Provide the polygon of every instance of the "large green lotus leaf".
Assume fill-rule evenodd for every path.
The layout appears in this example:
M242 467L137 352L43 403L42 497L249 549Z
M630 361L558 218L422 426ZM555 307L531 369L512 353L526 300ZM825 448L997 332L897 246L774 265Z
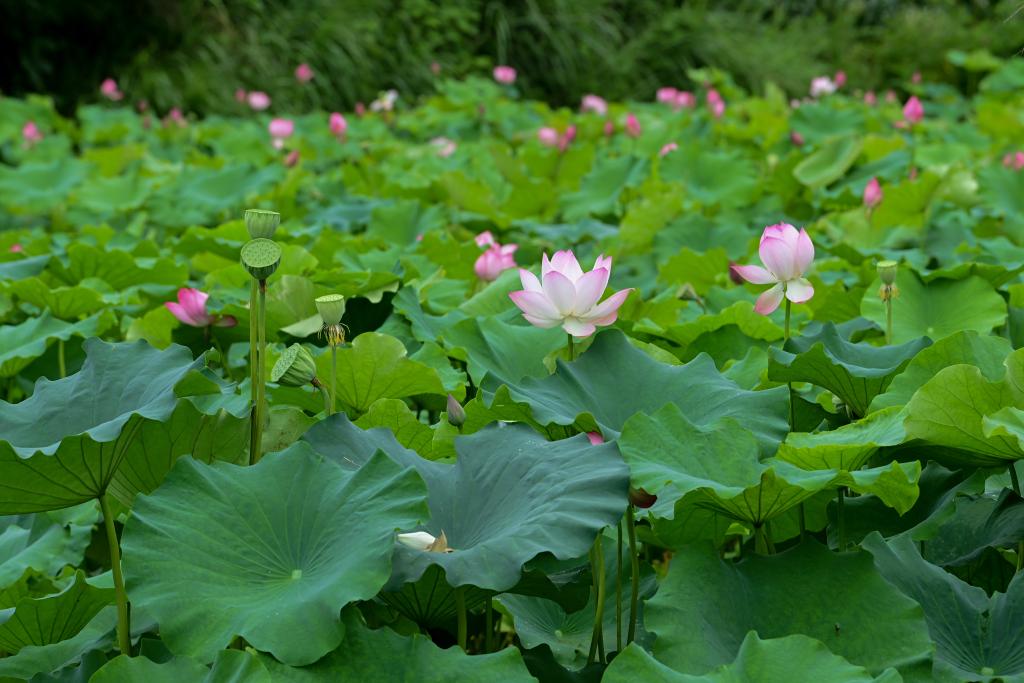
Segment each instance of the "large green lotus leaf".
M396 399L380 399L372 404L367 412L354 423L364 430L380 427L386 428L393 433L401 445L416 452L427 459L434 459L433 443L435 432L428 425L421 421L417 417L403 401Z
M734 420L728 419L706 427L693 424L671 403L652 415L638 414L628 421L619 440L622 453L631 470L632 484L658 496L655 512L661 517L680 519L693 508L717 511L735 520L758 525L775 518L824 490L845 486L862 493L873 493L898 510L905 511L913 505L918 493L916 483L921 468L918 462L854 471L835 469L807 471L780 460L760 461L754 436Z
M441 565L451 586L469 585L499 591L510 589L519 581L524 563L545 552L561 559L585 556L600 528L617 523L625 509L629 473L614 444L592 445L585 435L550 443L524 425L493 426L454 440L458 458L454 465L427 461L404 449L384 448L387 454L402 465L418 469L429 489L430 520L422 528L438 537L443 530L454 553L423 552L400 545L396 548L394 572L389 585L392 589L419 578L430 565ZM339 417L317 426L313 439L319 444L334 443L320 452L345 466L366 456L366 445L354 452L348 443L361 437ZM387 437L364 432L371 439Z
M85 576L80 569L75 575L72 583L61 592L43 597L22 597L12 609L0 610L0 650L13 654L28 646L45 646L75 637L104 607L114 602L114 589L98 588L86 583Z
M820 148L809 155L793 168L793 176L803 184L813 188L818 188L826 186L842 177L853 164L859 155L863 145L863 139L857 136L844 136L825 141Z
M893 342L899 345L924 336L937 340L964 330L972 330L985 334L1006 321L1007 306L1004 300L987 281L974 275L961 280L938 279L925 284L916 273L908 268L900 268L896 279L899 295L893 302ZM877 279L867 287L861 303L861 315L877 324L884 329L886 324L885 306L878 295L881 282Z
M195 224L210 225L233 211L240 213L248 197L264 191L280 180L284 174L284 168L279 164L267 164L257 171L246 164L235 163L216 168L191 167L188 173L181 173L175 181L166 184L153 193L148 203L153 221L163 225L176 226Z
M706 547L690 547L675 555L657 594L646 604L646 626L657 635L652 654L662 663L680 672L698 674L734 660L747 633L753 629L761 638L778 638L798 633L818 639L833 652L876 675L890 667L902 670L927 662L933 649L922 609L881 577L865 553L834 553L811 540L772 557L752 556L739 563L724 561Z
M566 343L565 334L559 329L544 329L531 326L513 325L495 317L466 319L443 332L445 343L454 356L466 361L469 374L475 384L480 385L487 372L516 381L528 376L541 377L549 374L543 362L546 356L564 347Z
M102 610L81 630L71 638L47 645L41 646L30 645L22 648L17 654L0 659L0 683L23 683L39 674L47 674L76 662L86 653L93 650L107 650L114 641L114 630L117 619L115 606L111 606Z
M368 332L357 336L350 346L340 349L337 354L336 390L339 403L357 414L365 413L376 400L383 398L403 398L423 394L433 394L443 396L447 393L436 370L420 362L407 358L405 346L396 338L376 332ZM317 357L317 375L326 384L331 374L331 360L329 352Z
M925 546L925 555L929 562L944 566L955 566L967 564L981 555L986 548L1013 547L1019 540L1024 539L1024 501L1009 489L1004 489L997 498L989 496L961 497L957 499L955 512L938 530Z
M867 417L830 431L810 433L792 432L780 447L776 457L808 470L831 469L856 470L865 465L880 448L895 446L902 443L906 438L903 422L904 415L900 407L895 406L871 414Z
M598 160L592 169L582 180L580 188L577 192L563 193L560 198L560 207L564 220L572 222L592 216L598 216L616 214L619 196L627 185L637 184L647 172L648 161L627 155L614 158L606 158Z
M11 284L11 291L19 298L41 309L49 309L52 314L61 319L73 320L96 312L105 306L102 296L94 290L84 286L62 287L51 288L38 277L30 277Z
M67 247L68 261L66 266L59 260L51 262L50 269L57 278L69 285L75 285L89 278L97 278L107 283L114 290L124 290L137 286L155 293L163 293L188 281L188 267L168 258L137 257L120 249L105 250L85 243L77 243Z
M416 581L402 585L398 590L384 590L376 597L402 615L412 620L422 629L442 628L455 634L457 614L456 590L461 590L467 609L471 610L485 603L488 597L494 596L493 591L484 590L469 586L458 589L452 588L445 579L444 571L439 566L432 566Z
M87 176L90 165L72 157L65 157L48 163L26 163L16 167L5 165L0 168L0 202L9 212L16 213L44 214L65 201L70 191Z
M749 206L759 194L760 188L757 166L749 159L735 153L700 145L681 145L679 149L661 160L658 169L661 179L671 182L680 181L685 185L687 196L706 206L719 205L725 207Z
M621 332L614 330L600 333L588 349L573 363L558 362L556 372L549 377L514 380L489 373L481 386L481 393L491 409L501 418L520 419L531 418L542 425L571 425L581 418L598 426L606 438L618 435L629 418L639 412L652 413L668 403L675 403L692 423L704 425L723 417L737 417L754 432L763 454L772 455L788 429L787 389L783 387L762 391L746 391L720 374L711 359L702 355L684 366L672 366L660 363L632 345Z
M1019 572L1011 582L1006 593L996 593L990 597L980 588L967 584L941 568L922 560L911 538L903 537L887 542L875 533L863 541L863 547L871 553L879 570L892 585L920 604L924 611L931 637L936 646L934 669L935 679L942 681L1024 681L1024 579Z
M84 209L103 217L138 210L147 197L153 184L149 178L145 178L136 172L126 172L114 177L95 176L87 180L74 193L72 200L76 209Z
M54 317L46 310L40 315L29 319L18 325L0 326L0 377L6 378L15 376L35 359L43 355L54 340L68 341L73 335L87 338L102 334L116 324L116 317L111 311L104 311L83 320L72 323L63 321Z
M423 484L416 472L396 464L383 454L376 454L353 474L310 453L270 454L253 467L242 467L218 462L208 466L190 458L180 458L160 488L150 496L138 496L122 540L127 588L131 600L158 620L162 637L173 651L208 662L237 635L283 661L300 666L317 660L340 643L345 632L337 613L347 602L372 598L387 580L396 529L410 529L426 517Z
M1016 351L1006 359L1007 377L998 381L989 381L976 366L960 364L944 368L918 390L907 404L905 426L908 436L943 448L935 452L933 457L976 466L1004 466L1009 462L1024 458L1024 431L1012 430L1013 418L1024 405L1019 381L1024 365L1024 351Z
M984 335L974 331L963 331L942 339L917 354L900 374L896 376L885 391L872 400L869 410L874 411L893 406L902 406L909 402L914 393L941 370L952 365L964 364L977 366L986 378L993 381L999 380L1005 373L1004 359L1013 351L1010 342L1003 337Z
M666 329L663 336L684 347L688 346L705 334L711 333L731 325L736 327L742 334L751 339L766 341L774 341L783 338L783 330L768 317L755 313L752 304L747 301L739 301L715 313L704 314L689 322L678 325L673 325Z
M136 683L141 680L150 683L271 683L270 674L260 659L247 651L224 650L219 652L213 666L209 669L196 661L183 657L176 657L164 662L157 663L142 656L130 657L122 655L111 660L89 678L89 683Z
M328 681L401 681L405 683L449 683L453 681L471 681L475 683L526 683L536 681L528 672L517 647L509 647L492 654L469 656L457 647L442 649L435 645L429 637L417 634L410 637L404 637L387 628L369 630L356 609L348 608L341 614L346 633L343 645L313 665L299 668L284 665L266 656L261 658L270 673L273 683L324 683Z
M78 565L90 541L94 525L98 519L97 506L93 500L78 507L56 512L0 517L0 587L7 587L16 581L30 568L49 576L57 575L66 565Z
M760 639L755 631L750 631L743 640L734 661L702 675L693 675L680 673L662 664L638 645L629 645L609 666L602 679L603 683L634 683L638 681L657 681L661 683L798 683L899 683L904 679L893 669L888 669L875 678L862 667L852 665L846 660L832 653L818 640L799 634L764 640Z
M179 401L174 389L190 372L202 367L203 359L193 360L189 349L177 345L158 351L143 341L113 344L94 338L85 341L86 360L80 372L59 381L39 380L31 397L0 411L0 493L0 514L14 514L67 507L103 495L144 421L168 419Z
M900 373L917 353L931 344L931 340L923 337L898 346L876 346L866 343L852 343L842 338L833 323L828 323L816 334L791 338L785 343L784 350L772 349L768 373L769 380L784 382L809 382L828 390L843 400L855 416L865 415L873 398L884 391L895 376Z
M38 275L43 271L53 258L50 254L43 255L17 259L17 260L5 262L0 262L0 281L6 280L15 281L25 278Z

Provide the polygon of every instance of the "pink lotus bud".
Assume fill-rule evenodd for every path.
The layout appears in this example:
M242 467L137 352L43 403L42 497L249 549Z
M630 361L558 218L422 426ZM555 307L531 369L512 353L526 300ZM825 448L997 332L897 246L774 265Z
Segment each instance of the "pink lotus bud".
M601 116L607 115L607 104L604 99L594 94L587 94L582 98L581 105L581 112L586 113L595 113Z
M329 128L332 135L343 140L347 132L348 123L342 114L338 112L332 112L329 117Z
M466 422L467 416L464 408L455 398L450 392L447 396L446 411L447 421L453 426L460 427Z
M100 91L103 96L112 101L118 101L123 99L124 95L119 89L117 82L112 78L106 78L101 84Z
M725 110L725 103L719 92L712 88L706 93L706 103L715 118L721 118Z
M302 63L297 66L294 73L297 80L302 83L307 83L314 78L314 73L310 66L306 63Z
M247 100L250 107L256 111L263 111L270 107L271 103L271 99L265 92L259 91L252 91L247 94Z
M1019 151L1014 154L1013 166L1015 170L1021 170L1024 166L1024 151Z
M794 303L802 303L809 300L814 294L813 285L803 276L814 259L814 246L804 228L799 230L788 224L777 224L765 228L760 241L759 255L764 267L753 265L731 265L731 271L752 284L769 284L774 285L758 298L754 310L767 316L776 310L785 297Z
M237 88L235 92L234 96L237 102L242 103L246 102L247 97L247 93L245 89L241 88Z
M679 91L676 96L674 104L674 109L691 108L696 107L696 97L692 92L686 91Z
M833 79L834 83L837 88L842 88L846 84L847 80L847 76L844 70L840 70L835 73Z
M475 243L480 247L488 247L497 243L492 233L488 230L476 235L474 239Z
M300 158L300 151L296 149L289 152L286 156L283 163L287 168L291 168L295 166L299 162Z
M592 445L599 445L604 443L603 435L599 432L594 431L592 432L587 432L586 434L589 440Z
M671 141L662 146L662 147L659 151L659 156L664 157L668 154L678 149L677 142Z
M503 271L516 266L514 255L518 245L514 244L502 245L494 242L477 259L474 265L474 271L478 278L486 282L494 281Z
M175 107L170 110L164 123L165 126L173 124L179 127L183 127L187 126L187 123L182 112L179 107Z
M575 125L569 125L562 136L559 137L558 146L560 152L565 152L568 147L575 138L577 130Z
M493 76L494 80L501 84L510 85L516 81L517 73L513 67L504 65L498 65L493 70Z
M275 118L270 121L268 127L269 133L273 138L282 140L291 136L294 131L294 123L291 119Z
M24 248L20 243L14 243L9 248L9 253L23 253Z
M890 89L886 91L885 98L886 103L894 103L898 101L898 97L894 90Z
M39 142L43 139L43 135L35 122L30 120L25 123L22 129L22 137L27 146L31 146Z
M356 103L354 110L357 117L362 118L366 112L366 107L362 101Z
M613 122L610 119L605 122L603 129L604 135L609 138L613 136L615 131L615 127Z
M635 138L639 137L641 133L641 126L635 114L629 113L626 118L625 127L625 131L628 136Z
M553 147L558 145L559 139L559 134L554 128L548 127L542 127L537 134L538 139L543 145Z
M178 302L166 302L164 306L181 322L192 327L206 327L212 325L222 327L234 327L238 321L232 316L219 317L210 315L206 310L206 303L209 295L197 289L189 288L180 288L177 294Z
M872 177L866 185L863 192L863 203L868 209L873 208L879 204L883 198L883 192L877 177Z
M662 87L657 90L656 95L656 100L660 103L674 105L676 101L676 98L680 91L673 87Z
M864 103L869 106L875 106L877 103L877 96L874 91L868 91L864 94Z
M912 125L920 122L924 116L924 109L919 99L915 96L911 96L903 107L903 115L905 120Z
M793 145L799 147L803 146L805 144L805 140L803 136L799 132L795 131L791 131L790 136L790 140Z
M556 252L550 260L544 253L541 266L541 279L526 269L519 270L523 290L511 292L509 296L530 324L543 328L561 327L567 333L580 338L592 335L597 327L611 325L616 321L619 309L633 289L620 290L602 302L598 303L607 288L613 260L599 255L592 270L584 273L573 252L567 250Z

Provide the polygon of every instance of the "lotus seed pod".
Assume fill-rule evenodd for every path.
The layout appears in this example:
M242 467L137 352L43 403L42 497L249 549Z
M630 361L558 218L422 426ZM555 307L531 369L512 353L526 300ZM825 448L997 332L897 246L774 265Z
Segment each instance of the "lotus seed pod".
M279 213L273 211L258 209L247 209L244 215L247 229L252 239L262 238L271 239L280 223L281 217Z
M284 386L301 387L316 381L316 370L315 361L308 349L297 343L288 347L279 358L272 369L270 380Z
M898 262L891 260L884 260L877 263L877 272L882 282L886 285L893 285L897 276L898 266Z
M466 411L450 392L447 397L447 419L450 424L456 427L460 427L466 422Z
M339 324L345 312L345 299L343 295L337 294L328 294L315 299L315 304L324 324L329 326Z
M241 261L244 267L248 270L252 277L258 280L265 280L271 276L279 266L282 254L280 246L272 240L264 238L257 238L246 243L241 250Z

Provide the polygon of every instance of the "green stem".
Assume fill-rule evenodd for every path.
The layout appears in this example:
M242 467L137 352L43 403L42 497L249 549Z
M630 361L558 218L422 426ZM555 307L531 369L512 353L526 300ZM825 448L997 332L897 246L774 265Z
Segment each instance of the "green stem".
M330 381L331 409L328 414L333 414L336 410L337 381L336 377L337 367L337 346L333 344L331 346L331 355L332 367Z
M333 413L332 408L331 394L327 388L321 383L318 380L314 379L314 386L319 389L323 398L325 414L329 416Z
M62 379L67 376L65 354L65 344L64 340L58 340L58 361L60 378Z
M456 588L454 593L457 615L457 641L460 648L465 652L467 649L467 613L465 597L465 588L461 586Z
M257 369L259 365L258 350L257 352L259 321L257 304L258 292L258 283L254 278L251 282L249 308L250 317L249 332L250 349L249 358L251 401L250 424L250 438L249 461L250 465L255 463L257 458L257 440L259 436L257 430L257 420L258 382Z
M785 311L784 334L784 341L788 341L790 339L791 319L791 303L788 297L785 301Z
M615 599L616 619L616 652L621 652L622 648L622 561L623 542L622 520L617 523L616 564L616 575L615 582L616 595Z
M123 655L132 656L130 627L127 597L122 574L119 544L114 524L114 520L107 494L103 493L99 499L104 521L111 563L117 609L117 635L119 647Z
M596 649L598 661L604 664L606 660L604 647L603 628L603 621L606 592L606 583L602 536L604 532L599 532L595 540L592 552L592 564L596 587L596 597L595 613L590 657L593 658Z
M770 554L769 545L767 534L767 530L764 522L755 524L754 530L755 542L755 552L760 555L766 555Z
M1015 467L1015 463L1011 461L1008 466L1011 479L1011 484L1015 493L1020 497L1021 495L1021 489L1019 479ZM1019 572L1024 568L1024 539L1018 543L1017 552L1016 571Z
M629 621L627 633L627 644L634 641L636 632L640 574L635 525L635 518L633 506L628 505L626 519L628 543L631 562L631 591Z
M485 631L484 652L489 654L493 649L493 637L494 633L492 601L492 597L488 597L485 606Z
M806 527L805 508L804 503L800 503L798 511L799 515L799 520L800 540L803 541L806 536Z
M795 410L794 403L792 382L787 383L789 403L789 426L791 432L795 429ZM786 298L785 305L784 339L783 346L790 338L791 306L790 300Z
M256 371L257 381L255 444L253 463L258 463L261 457L262 438L266 413L265 363L267 346L266 337L266 280L260 280L258 288L258 298L259 302L258 313L258 329L259 343L257 355L258 363Z
M844 503L845 499L845 491L844 487L840 486L837 491L837 526L839 550L844 552L846 548L845 519Z
M215 333L212 333L212 341L221 359L222 367L228 380L233 380L231 370L228 364L228 360L220 342Z
M568 355L570 361L575 360L575 349L574 338L572 334L568 334L567 337L568 343L567 341Z
M887 345L891 345L893 342L893 305L891 288L886 285L886 299L885 303L886 309L886 329L885 340Z

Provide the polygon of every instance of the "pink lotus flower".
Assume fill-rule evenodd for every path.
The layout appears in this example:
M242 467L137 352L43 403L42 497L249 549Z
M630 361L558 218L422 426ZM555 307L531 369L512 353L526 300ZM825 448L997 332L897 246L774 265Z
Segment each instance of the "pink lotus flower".
M475 243L480 247L488 247L497 243L491 231L488 230L478 234L474 239Z
M118 101L123 99L124 95L119 89L117 82L112 78L106 78L101 84L100 91L103 96L112 101Z
M548 127L543 127L538 130L537 137L541 144L552 147L557 146L559 139L559 133L554 128Z
M302 63L297 66L294 73L296 79L302 83L307 83L314 78L314 73L311 67L306 63Z
M297 165L300 159L300 152L298 149L294 149L287 154L283 162L286 168L291 168Z
M24 247L19 243L14 243L9 248L9 253L24 253Z
M586 434L591 445L599 445L605 443L601 432L587 432Z
M234 96L237 102L242 103L246 102L247 97L247 93L245 89L241 88L237 88L234 94Z
M606 101L602 98L594 94L587 94L582 98L581 105L581 112L586 113L595 113L602 116L606 115L608 107Z
M674 103L674 109L678 110L684 108L692 108L696 106L696 98L694 94L688 91L679 91L676 95Z
M234 327L238 321L232 316L213 316L206 311L206 303L209 295L197 289L191 288L180 288L177 295L178 302L166 302L164 306L181 322L192 327L206 327L211 325L221 327Z
M844 70L840 70L835 73L833 80L836 88L842 88L846 84L847 80L847 76Z
M812 79L810 86L810 95L815 98L834 93L838 86L833 82L831 78L827 76L820 76Z
M615 131L614 123L610 120L606 120L603 129L604 135L609 138L613 136Z
M603 302L597 303L607 287L613 260L602 255L598 257L592 270L585 274L571 250L557 251L550 260L545 253L542 262L542 281L527 269L520 269L520 278L524 289L510 293L510 297L531 324L544 328L562 327L567 333L577 337L587 337L595 332L597 326L605 326L613 324L617 318L618 310L633 289L620 290Z
M43 139L43 135L35 122L30 120L25 123L22 129L22 136L26 145L30 147L39 142Z
M656 99L659 103L675 105L676 98L680 91L673 87L662 87L657 90L656 95Z
M256 111L263 111L270 107L271 103L271 98L265 92L259 91L253 91L248 93L246 97L250 108Z
M1018 151L1015 153L1008 153L1004 156L1003 161L1004 167L1011 168L1018 171L1024 168L1024 152Z
M797 131L792 131L790 134L790 140L793 145L799 147L803 146L805 144L805 140L803 136Z
M456 150L457 146L454 141L445 137L438 137L431 140L431 145L437 148L437 155L442 158L449 158Z
M493 76L494 80L501 84L510 85L516 81L517 73L513 67L504 65L500 65L493 68Z
M503 271L515 267L514 253L519 248L517 244L502 245L494 241L492 236L491 241L484 252L476 259L473 270L479 279L488 282L495 280ZM482 246L481 239L485 235L490 236L489 232L477 236L476 242Z
M678 143L672 141L665 144L659 151L659 156L664 157L668 154L677 150L678 150Z
M624 129L627 135L633 138L639 137L641 133L641 126L635 114L629 113L626 118Z
M864 103L869 106L875 106L877 103L877 96L874 91L867 91L864 96Z
M877 177L872 177L865 186L863 193L863 203L869 210L878 205L883 199L883 192Z
M766 227L760 240L759 257L766 268L755 265L733 265L730 269L748 282L755 284L774 284L770 289L761 294L755 305L755 311L767 316L777 309L784 297L795 303L807 302L814 294L813 286L803 276L814 259L814 246L804 229L797 230L794 226L787 224L778 224Z
M284 144L284 140L292 135L294 131L294 123L291 119L273 118L268 125L268 129L273 141L273 145L278 149L282 148Z
M329 117L329 128L332 135L342 140L345 138L347 131L348 124L344 116L338 112L332 112Z
M575 138L577 130L575 125L570 125L560 137L558 143L559 151L564 153L568 147Z
M715 118L721 118L725 110L725 103L719 92L714 89L710 89L706 95L706 103Z
M919 99L915 96L911 96L903 107L903 115L906 122L911 125L919 123L924 118L924 109Z
M181 127L186 127L187 123L180 108L174 107L169 112L163 123L165 127L172 124Z

